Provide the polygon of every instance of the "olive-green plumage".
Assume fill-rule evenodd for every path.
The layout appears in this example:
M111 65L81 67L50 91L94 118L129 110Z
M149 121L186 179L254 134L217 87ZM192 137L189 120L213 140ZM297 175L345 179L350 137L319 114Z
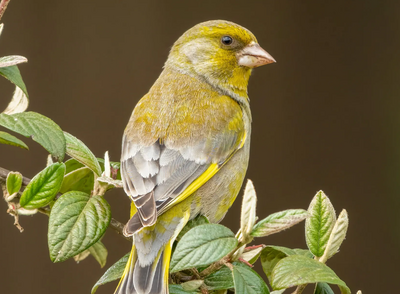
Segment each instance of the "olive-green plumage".
M233 23L225 21L210 21L197 25L182 35L173 46L163 71L148 93L136 105L124 134L121 161L121 173L125 191L133 201L132 217L125 227L124 234L128 236L133 235L134 241L131 256L116 292L120 294L145 294L168 293L168 270L172 244L176 236L188 221L199 214L205 215L212 222L219 222L224 216L239 192L248 166L251 128L251 117L247 89L251 68L273 62L272 57L259 46L253 34L246 29Z

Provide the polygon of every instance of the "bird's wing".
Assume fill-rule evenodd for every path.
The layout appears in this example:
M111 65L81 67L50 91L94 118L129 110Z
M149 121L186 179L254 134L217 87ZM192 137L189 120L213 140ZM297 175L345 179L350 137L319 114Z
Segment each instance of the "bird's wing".
M217 107L212 105L210 109L202 110L212 112L204 115L197 104L192 106L190 102L186 102L183 107L196 107L190 111L185 111L185 115L172 118L164 132L159 131L158 136L154 136L155 141L150 144L138 137L144 128L137 125L131 130L125 132L122 149L121 172L125 191L133 200L138 212L129 222L125 228L125 235L131 235L143 226L150 226L154 224L158 215L180 202L194 192L213 176L232 155L243 146L246 136L241 107L228 97L216 102L224 102ZM132 119L137 122L142 120L137 117L141 114L133 112ZM143 133L144 137L149 134L149 129ZM183 113L179 108L177 113Z

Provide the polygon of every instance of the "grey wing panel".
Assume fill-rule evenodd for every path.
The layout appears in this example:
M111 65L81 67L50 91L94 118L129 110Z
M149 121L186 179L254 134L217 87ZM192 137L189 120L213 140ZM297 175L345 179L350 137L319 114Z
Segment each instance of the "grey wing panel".
M138 210L137 217L144 226L149 226L155 223L157 216L160 212L160 209L183 191L199 176L208 168L209 163L200 163L194 158L195 154L193 152L189 158L184 158L180 150L174 150L168 148L157 141L150 146L142 147L136 145L124 138L123 144L121 166L121 172L124 189L133 201ZM138 220L134 219L127 229L127 234L140 229ZM201 146L197 146L196 150L201 149Z

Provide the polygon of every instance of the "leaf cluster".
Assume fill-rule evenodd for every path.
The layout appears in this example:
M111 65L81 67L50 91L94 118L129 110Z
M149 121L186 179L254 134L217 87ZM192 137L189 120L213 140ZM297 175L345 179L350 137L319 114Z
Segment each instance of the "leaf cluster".
M326 211L334 211L331 203L326 195L321 191L316 194L312 201L308 210L293 209L271 214L258 222L254 222L255 216L255 191L250 179L246 187L242 206L241 227L236 236L230 229L218 224L210 224L204 216L200 216L190 221L176 240L170 265L171 281L169 290L171 294L194 293L226 293L231 290L237 293L265 293L281 293L288 288L297 286L301 290L307 284L315 284L314 293L334 293L329 284L337 285L342 293L350 294L350 290L346 285L325 262L322 256L332 257L338 250L345 236L348 222L344 221L345 210L338 219L328 218ZM308 249L292 249L285 247L260 244L251 246L246 246L256 238L280 232L300 222L306 218L306 236ZM128 254L108 269L92 289L93 294L99 286L121 277L129 255ZM269 285L252 268L256 260L260 260ZM321 227L321 222L326 225ZM274 291L270 292L270 286Z

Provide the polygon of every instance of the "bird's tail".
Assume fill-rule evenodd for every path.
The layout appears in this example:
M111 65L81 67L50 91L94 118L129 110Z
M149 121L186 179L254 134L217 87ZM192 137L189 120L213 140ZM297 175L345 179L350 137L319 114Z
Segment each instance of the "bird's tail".
M141 266L137 259L137 252L135 246L133 245L129 259L117 288L114 294L168 294L168 282L169 272L168 272L172 246L172 240L171 240L162 248L161 248L157 256L151 264L145 266Z
M191 207L192 199L188 198L173 207L158 217L157 223L150 227L145 227L133 234L133 244L130 256L118 286L114 294L168 294L169 267L172 251L172 246L176 237L189 220L191 212ZM134 205L131 206L131 218L136 213L136 209Z

